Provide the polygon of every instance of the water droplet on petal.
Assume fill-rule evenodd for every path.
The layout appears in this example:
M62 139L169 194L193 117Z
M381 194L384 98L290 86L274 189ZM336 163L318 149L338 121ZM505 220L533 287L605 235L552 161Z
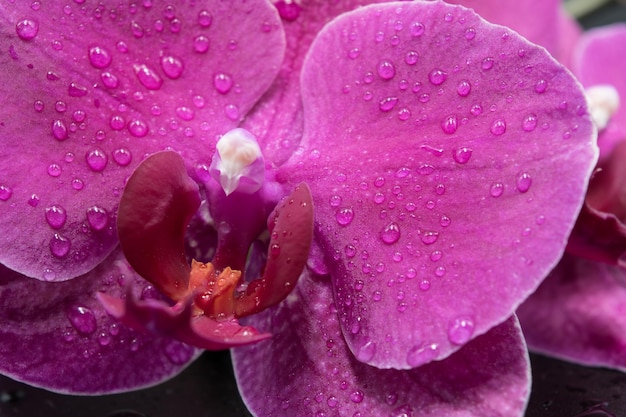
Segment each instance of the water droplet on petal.
M211 13L207 10L201 10L198 14L198 24L203 27L206 28L210 26L212 22L212 17Z
M68 95L71 97L82 97L88 94L87 88L78 84L75 82L71 82L69 86L68 87Z
M409 51L405 56L405 60L406 64L411 65L415 65L417 62L419 58L419 53L415 51Z
M490 57L484 58L481 64L481 68L484 70L489 70L493 67L494 63L494 59Z
M106 166L108 161L108 157L102 150L98 149L90 150L86 155L86 159L87 163L91 170L96 172L100 172L104 170Z
M120 148L113 151L113 158L116 163L121 166L125 166L129 165L132 160L132 155L130 151L128 149L124 148Z
M67 238L57 233L55 233L51 239L49 243L50 250L52 254L56 257L60 258L64 257L68 254L71 247L71 241Z
M193 47L195 52L200 53L205 53L208 51L210 43L209 39L205 36L201 35L194 37L193 43Z
M376 342L372 341L368 341L359 347L356 353L356 358L362 362L367 362L371 360L374 356L376 352L377 348Z
M184 69L184 65L181 59L171 56L165 56L161 58L161 67L164 73L171 79L178 79L182 74Z
M133 67L135 74L142 85L147 88L151 90L157 90L161 88L163 81L161 77L153 70L144 64L140 65L134 65Z
M491 185L490 190L490 195L493 197L500 197L503 193L504 189L504 185L501 183L495 183Z
M462 80L458 83L457 88L457 94L462 97L464 97L468 96L471 90L471 85L469 81L465 80Z
M421 240L425 245L430 245L436 242L439 236L439 233L435 232L426 232L421 236Z
M186 344L176 340L173 340L165 345L164 350L166 356L173 364L180 365L187 363L193 357L195 349L192 347Z
M108 214L106 210L100 207L96 206L91 206L93 207L88 208L86 214L87 220L91 228L98 231L104 229L108 225L109 219Z
M543 93L546 91L547 87L547 81L542 79L535 84L535 92L539 94Z
M89 60L92 66L96 68L101 69L108 67L112 63L112 58L109 52L105 49L99 46L94 46L89 49L88 54Z
M362 402L364 398L364 395L363 391L359 390L352 392L349 397L352 402L356 403L360 403Z
M407 354L407 362L409 366L413 367L417 367L430 362L435 359L438 355L439 348L438 344L433 343L427 344L418 345L409 350Z
M237 106L233 104L229 104L225 106L225 113L227 117L231 120L235 121L239 119L240 115L240 114L239 110Z
M393 109L398 102L398 98L396 97L389 97L382 99L379 104L379 109L383 112L387 112Z
M498 136L503 135L506 131L506 124L504 120L498 119L493 122L490 131L493 135Z
M54 138L59 141L62 141L68 138L68 130L66 124L61 120L55 120L52 125L52 133Z
M448 331L448 337L450 342L457 345L462 345L468 342L471 338L474 332L475 325L473 319L470 317L457 317L450 325Z
M80 333L84 335L92 334L96 330L97 326L96 318L92 310L86 307L78 305L73 305L67 309L66 314L68 319L74 328Z
M3 201L8 201L11 197L13 193L12 189L9 187L5 185L0 185L0 200Z
M128 129L131 134L135 137L143 137L147 135L148 131L148 126L143 121L137 120L132 120L128 125Z
M231 76L227 74L223 73L217 73L214 77L214 86L217 91L222 94L228 93L232 87L233 83Z
M413 22L410 26L410 30L411 34L415 37L418 37L423 35L425 31L425 26L420 22Z
M45 213L45 217L48 224L54 229L59 229L65 225L67 218L66 210L62 207L54 205L46 208Z
M47 171L49 175L53 177L57 177L61 174L62 170L60 166L57 164L50 164L48 167Z
M378 74L382 79L387 80L392 79L395 75L395 66L390 60L384 59L378 63L377 70Z
M538 122L537 116L534 114L529 114L523 119L522 126L523 130L527 132L533 131L536 127Z
M350 208L344 208L337 210L337 211L335 215L336 220L340 225L345 226L349 225L352 221L354 217L354 213L352 209Z
M455 133L458 127L458 121L456 116L452 115L453 116L449 116L442 122L441 126L443 131L447 134L451 134Z
M16 25L16 32L20 39L28 41L34 39L38 33L39 27L38 22L30 19L26 19L19 21Z
M460 164L466 164L470 159L472 155L472 149L471 149L467 147L463 147L456 149L453 154L453 157L456 162Z
M517 176L516 185L518 190L522 193L526 193L530 188L532 184L532 179L530 175L526 172L522 172Z
M433 69L429 74L428 76L429 80L433 85L437 86L442 84L447 78L447 73L444 71L440 69Z
M400 236L400 229L397 223L393 222L387 225L381 230L380 234L380 238L384 243L389 244L394 244L399 240Z
M471 27L467 29L466 30L464 34L464 35L467 40L471 40L475 38L476 34L476 30L473 28Z

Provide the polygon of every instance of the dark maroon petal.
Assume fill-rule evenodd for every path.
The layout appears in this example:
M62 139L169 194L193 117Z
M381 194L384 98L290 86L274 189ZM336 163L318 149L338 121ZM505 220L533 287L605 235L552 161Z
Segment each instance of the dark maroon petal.
M254 133L259 140L264 156L275 164L281 166L297 148L302 137L304 120L300 87L300 75L303 61L314 38L326 23L343 13L364 5L381 1L371 0L344 0L340 1L314 0L308 0L301 2L274 2L281 15L287 43L287 51L278 76L269 90L246 117L242 126Z
M154 154L142 162L130 178L125 188L120 203L117 226L121 246L126 258L135 271L172 299L179 300L187 293L190 268L185 252L185 234L187 226L200 205L200 197L197 184L188 176L183 159L175 152L167 151Z
M118 250L104 262L90 273L68 282L50 283L33 280L0 266L0 372L18 380L54 391L78 394L95 394L126 391L156 384L175 375L200 353L196 349L166 337L138 333L110 317L95 298L97 292L104 291L111 296L123 296L128 285L146 299L157 291L132 271Z
M282 301L294 289L298 279L307 262L313 235L313 204L309 187L304 183L295 187L294 191L277 205L268 222L269 226L270 238L266 265L262 277L250 283L247 290L235 303L236 315L240 317L261 311Z
M586 109L586 101L578 82L542 48L536 47L506 28L487 23L469 10L437 1L368 6L346 14L326 26L313 45L304 66L302 80L306 121L302 149L280 169L278 179L289 184L310 183L315 207L316 238L323 252L332 278L343 331L351 349L359 359L380 367L409 368L423 363L409 354L425 343L439 347L429 360L445 358L465 343L508 318L556 264L582 204L587 182L597 157L594 128Z
M0 262L19 272L39 279L62 281L85 273L104 259L116 245L115 217L124 181L145 155L171 147L179 149L189 167L195 167L198 175L204 175L210 164L217 136L236 126L272 82L277 73L284 54L284 37L277 12L269 2L260 0L241 0L230 2L210 0L182 6L157 2L89 3L53 0L45 2L20 1L0 6L0 65L0 95L3 99L0 115L0 229L3 236L0 246Z
M269 338L270 334L261 334L255 328L241 326L236 320L217 321L203 315L193 316L193 305L189 302L171 307L161 301L154 300L140 301L131 295L124 300L101 293L97 297L103 305L107 312L130 327L143 332L171 338L195 347L210 350L221 350L252 343Z
M608 367L626 370L626 271L622 268L566 255L560 263L533 295L520 306L518 313L529 346L532 350L555 357L584 364Z
M447 359L410 370L381 370L356 360L345 345L334 306L332 290L328 282L315 281L306 273L286 303L246 319L256 326L270 329L276 334L271 339L245 348L237 348L232 351L235 371L240 391L245 402L254 415L263 416L414 416L523 416L530 389L530 369L525 345L517 320L513 318L472 341ZM415 355L429 355L434 353L426 342L420 351L414 351Z

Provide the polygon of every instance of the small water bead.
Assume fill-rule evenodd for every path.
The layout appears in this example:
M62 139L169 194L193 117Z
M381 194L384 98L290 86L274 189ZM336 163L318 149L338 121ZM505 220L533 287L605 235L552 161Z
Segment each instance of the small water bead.
M329 203L331 207L337 207L340 205L341 205L342 198L338 195L332 195L329 200Z
M448 331L448 338L451 343L458 345L463 345L468 342L471 338L474 332L475 325L473 320L470 316L465 316L456 318L450 325Z
M89 60L92 66L98 69L103 69L109 66L112 62L112 58L109 52L104 48L100 46L94 46L88 49L88 54Z
M100 77L104 85L108 88L117 88L119 85L119 81L118 77L111 73L107 71L101 73Z
M161 88L163 81L161 77L153 70L144 64L139 65L134 65L133 67L135 74L142 85L148 89L153 90L157 90Z
M379 192L374 194L373 199L376 204L382 204L385 200L385 195L382 193Z
M428 279L424 279L420 281L419 286L420 290L425 291L429 290L431 286L431 284L429 280Z
M395 107L398 102L398 97L389 97L382 99L379 103L379 109L383 112L387 112L391 110Z
M484 70L489 70L493 67L494 63L494 59L490 57L486 57L481 63L481 68Z
M469 81L465 80L460 80L457 86L457 94L462 97L464 97L468 96L471 90L471 85Z
M130 151L128 149L124 148L120 148L113 151L113 158L116 163L121 166L125 166L129 165L132 160L132 155Z
M225 106L225 113L227 117L231 120L235 121L239 119L240 115L240 114L239 110L237 106L233 104L229 104Z
M97 321L94 312L90 308L79 305L71 305L66 312L66 316L71 324L77 331L83 335L88 335L94 333L97 327Z
M466 164L471 159L472 153L472 149L471 149L467 147L462 147L453 151L453 159L459 164Z
M33 104L34 109L38 112L42 112L44 109L45 105L43 101L39 100L35 100L35 101Z
M101 331L98 335L97 339L99 344L102 346L108 346L112 340L112 338L110 334L105 331Z
M123 41L118 41L116 44L116 49L121 53L127 53L129 50L128 45Z
M374 38L377 43L379 43L383 41L385 37L385 36L384 32L380 31L376 33Z
M82 110L77 110L72 113L72 117L74 121L78 123L82 123L86 118L86 113Z
M57 40L53 40L51 43L52 48L57 51L61 51L63 48L63 44L61 41Z
M71 241L67 238L57 233L55 233L51 239L49 243L49 247L51 252L55 257L62 258L68 254L71 247Z
M506 132L506 123L505 121L501 119L496 119L492 124L490 130L491 133L496 136L500 136Z
M407 354L407 362L409 366L413 367L417 367L432 361L438 356L439 348L438 344L432 343L430 344L426 344L418 345L409 350Z
M490 195L493 197L500 197L503 193L504 189L504 185L501 183L497 182L497 183L492 184L490 188Z
M352 402L356 403L360 403L362 402L364 398L364 395L363 391L359 390L352 392L349 397Z
M361 51L357 48L351 48L348 53L348 57L351 59L355 59L359 57L361 53Z
M472 27L469 28L465 30L464 36L467 40L471 40L475 38L476 34L476 30Z
M430 83L436 86L440 85L447 80L447 73L444 71L440 69L433 69L429 74L428 76Z
M86 161L88 165L91 170L96 172L100 172L104 170L108 162L108 158L106 154L103 150L97 149L93 149L86 154Z
M67 215L65 210L62 206L53 205L45 209L45 217L48 224L54 229L59 229L65 225L67 219Z
M542 79L536 83L534 88L536 93L541 94L545 92L547 88L547 81Z
M198 13L198 17L197 20L199 25L204 28L208 28L211 24L213 19L211 13L207 10L202 10Z
M53 177L59 177L62 171L61 167L57 164L53 164L50 164L47 169L48 174Z
M357 349L356 353L356 357L362 362L369 362L374 356L376 352L377 348L376 342L372 341L368 341L363 344Z
M381 231L379 235L382 241L387 244L392 244L396 243L399 239L401 234L400 229L397 223L393 222L386 225Z
M516 186L519 192L524 193L526 193L530 188L532 184L532 179L530 175L526 172L522 172L518 174L516 181Z
M475 104L471 107L470 111L472 115L477 116L481 114L482 114L483 110L482 106L479 104Z
M210 43L209 39L205 36L203 35L199 35L194 38L193 43L193 48L196 53L205 53L208 51Z
M84 187L84 182L81 180L77 178L76 178L72 180L72 184L71 184L73 189L79 191L83 189Z
M35 194L32 194L30 198L28 199L27 203L32 207L37 207L40 201L40 197ZM0 186L0 200L6 201L11 196L9 195L8 197L4 196L6 198L3 198L4 193L6 188L5 186Z
M349 225L352 221L354 217L354 211L350 208L342 208L336 211L335 218L336 220L340 225L345 226Z
M377 70L378 74L381 78L385 80L389 80L394 77L396 72L394 64L390 60L384 59L378 63Z
M452 134L456 132L458 127L458 120L456 116L452 115L444 119L441 125L443 131L447 134Z
M417 37L418 37L423 35L425 31L425 26L420 22L413 22L410 26L410 32L412 36Z
M190 121L194 119L195 115L194 111L191 108L182 106L184 107L177 107L176 112L177 116L183 120L188 121Z
M57 140L59 141L63 141L68 138L68 130L66 124L61 120L55 120L52 125L51 129L53 137Z
M105 229L109 222L108 212L103 208L97 206L93 206L87 209L86 215L89 226L94 230L99 231Z
M23 19L17 23L15 28L16 32L20 39L27 41L31 40L35 38L38 32L39 28L38 22L34 20L28 19Z
M163 56L160 61L161 67L166 76L172 79L178 79L182 74L184 70L184 65L181 59L173 56Z
M536 128L538 121L537 117L536 115L531 113L524 118L522 122L522 127L524 131L528 132L532 131Z
M68 95L71 97L82 97L88 94L88 92L87 88L75 82L71 82L68 87Z
M144 29L143 28L140 24L135 21L132 21L131 24L131 31L136 38L140 38L143 37L144 33Z
M440 278L444 276L445 276L446 270L444 266L438 266L435 270L434 275Z
M421 175L428 175L432 174L435 170L434 166L433 166L429 164L423 164L417 168L417 172Z
M63 101L60 100L55 102L55 110L59 113L63 113L67 111L67 104Z
M399 120L403 121L407 121L411 116L411 112L408 108L404 107L398 111L398 115L397 116Z
M13 193L13 190L9 187L5 185L0 185L0 200L3 201L8 201L11 197Z
M435 193L438 195L443 195L445 192L445 185L443 184L438 184L435 188Z
M424 244L429 245L433 244L438 240L439 234L438 232L426 232L422 234L421 239L421 240Z
M140 138L146 136L148 132L148 128L147 124L142 121L138 120L132 120L128 125L128 129L132 136Z

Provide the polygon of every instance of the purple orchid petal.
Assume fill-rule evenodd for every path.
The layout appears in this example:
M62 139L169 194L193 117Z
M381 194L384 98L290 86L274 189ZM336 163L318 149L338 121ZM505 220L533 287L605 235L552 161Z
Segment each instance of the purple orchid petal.
M24 382L58 392L88 394L119 392L154 385L177 374L201 352L170 338L138 333L110 318L93 295L104 290L109 296L122 296L129 285L147 299L156 291L131 270L119 251L115 251L106 261L88 274L65 283L48 283L32 280L0 265L0 373Z
M101 293L97 297L109 314L132 328L172 338L195 347L210 350L221 350L256 342L269 338L270 334L261 334L254 328L241 326L235 319L218 321L203 315L193 316L193 308L190 300L178 309L173 308L161 301L156 300L138 301L131 295L124 300Z
M121 246L126 258L136 272L149 281L158 289L174 300L179 300L187 294L191 268L185 254L185 232L188 224L200 205L200 196L197 184L188 176L183 159L176 152L166 151L153 154L141 163L130 178L125 188L120 202L117 227Z
M626 141L622 141L614 147L612 151L601 164L591 180L584 207L580 214L567 246L567 251L578 256L615 265L626 266L626 167L623 163L626 159Z
M331 2L324 0L305 0L301 2L274 2L282 17L287 43L287 52L277 78L265 95L247 116L242 125L259 139L265 157L277 165L284 163L297 148L301 140L304 124L302 100L300 89L300 75L303 61L308 50L315 37L325 24L337 16L360 6L381 1L379 0L344 0L337 2Z
M409 368L423 364L410 353L425 344L439 347L430 359L441 359L510 316L516 307L535 289L560 258L582 202L588 178L596 160L595 133L579 83L544 51L505 28L487 23L469 10L438 1L369 6L344 15L324 28L313 45L304 66L302 79L306 121L302 149L278 172L278 181L310 182L315 206L316 235L333 279L343 331L351 349L360 360L379 367Z
M314 415L335 416L496 416L522 416L530 390L530 370L525 344L516 319L509 320L468 344L449 358L407 371L381 370L362 363L354 358L345 344L339 325L330 284L305 274L288 300L275 308L249 318L249 323L274 330L276 335L267 341L247 347L233 349L232 354L238 385L243 399L253 414L260 416ZM432 355L431 345L425 345L419 354Z
M567 360L590 365L610 367L626 371L626 271L622 268L566 255L561 262L542 284L534 294L519 307L518 313L528 345L535 351Z
M294 288L307 262L313 236L313 206L310 188L305 184L299 184L294 191L277 205L268 221L270 236L267 261L262 277L250 283L245 292L235 303L236 316L240 317L256 313L276 304L285 299Z
M154 6L150 3L109 6L68 3L64 1L11 3L0 7L0 42L3 70L0 74L0 94L4 101L0 114L0 158L4 161L0 169L0 221L4 238L0 244L0 262L15 270L38 279L62 281L89 271L109 254L117 243L114 226L120 191L126 178L145 154L173 147L179 148L189 166L194 166L199 176L208 171L217 136L236 126L272 82L282 61L285 41L277 12L270 3L259 0L240 0L232 3L213 0L186 6Z
M618 143L626 139L626 78L624 74L626 70L626 58L623 53L623 46L626 41L626 24L616 24L590 30L584 33L574 58L573 71L585 87L591 87L597 85L612 85L620 95L621 102L620 106L609 122L605 129L600 132L598 141L602 159L608 157Z

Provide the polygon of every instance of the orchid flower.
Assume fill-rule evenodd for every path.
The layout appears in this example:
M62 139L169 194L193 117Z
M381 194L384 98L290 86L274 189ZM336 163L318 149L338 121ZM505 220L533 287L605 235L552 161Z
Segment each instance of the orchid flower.
M56 4L7 7L3 11L4 64L22 72L4 71L3 158L9 162L0 169L4 211L2 311L2 373L54 390L88 393L123 390L157 382L176 372L198 353L188 343L206 347L204 329L244 317L241 337L257 337L256 329L273 335L249 346L232 349L235 370L245 403L255 415L522 415L529 393L529 365L524 340L513 312L558 261L582 203L589 175L596 161L595 134L580 84L542 49L505 27L489 24L468 9L439 2L391 3L363 7L341 15L316 32L342 9L322 2L283 9L287 46L303 36L306 47L283 54L283 27L275 10L263 0L235 3L208 2L202 6L138 5L119 7ZM300 221L293 223L285 206L309 207L308 187L314 209L313 242L305 270L286 300L265 310L238 312L236 305L248 295L274 296L263 287L289 263L284 258L273 264L273 231L304 237ZM187 264L181 248L185 237L191 253L212 256L216 274L235 270L261 277L261 285L227 276L197 275L194 268L212 269L208 264ZM242 121L255 158L239 158L222 143ZM269 215L268 261L262 273L253 240ZM96 297L116 316L138 328L156 333L138 333L109 318ZM33 119L27 135L22 117L8 117L7 108ZM32 180L24 172L43 165L43 179ZM261 176L250 166L263 156ZM84 354L79 363L65 354L78 351ZM123 253L116 248L118 229ZM68 373L52 373L62 365Z

